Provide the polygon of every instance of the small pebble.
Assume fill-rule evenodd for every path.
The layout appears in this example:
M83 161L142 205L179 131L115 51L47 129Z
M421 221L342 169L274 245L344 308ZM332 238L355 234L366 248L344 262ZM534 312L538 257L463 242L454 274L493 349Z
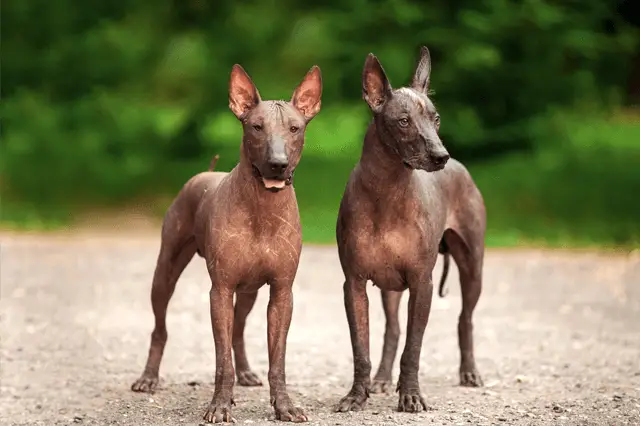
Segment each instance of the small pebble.
M565 411L565 409L559 405L555 404L554 404L552 408L552 411L556 413L561 413Z
M519 375L517 376L516 377L516 382L521 383L527 382L528 380L529 379L525 376L523 375Z

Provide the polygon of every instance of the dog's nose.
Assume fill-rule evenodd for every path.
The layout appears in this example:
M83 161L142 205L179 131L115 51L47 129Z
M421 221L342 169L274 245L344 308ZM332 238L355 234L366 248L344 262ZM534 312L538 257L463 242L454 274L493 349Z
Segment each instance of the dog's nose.
M287 159L285 158L274 158L270 160L269 161L269 166L272 172L279 174L283 173L286 168L287 168L289 164Z
M431 158L432 162L437 166L444 166L450 158L450 155L446 152L442 153L437 153L432 155Z

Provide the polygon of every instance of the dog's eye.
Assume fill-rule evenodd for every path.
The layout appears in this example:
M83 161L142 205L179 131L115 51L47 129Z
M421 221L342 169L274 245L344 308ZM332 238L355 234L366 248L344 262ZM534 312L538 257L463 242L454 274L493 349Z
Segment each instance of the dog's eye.
M290 127L290 131L291 133L295 133L300 129L296 126L292 126Z
M406 118L402 118L398 121L401 127L405 127L408 126L409 122L410 121Z
M262 130L262 126L257 124L255 125L253 125L253 129L257 131L261 131Z
M438 115L436 115L434 121L435 119L435 123L437 124L440 124L440 116Z

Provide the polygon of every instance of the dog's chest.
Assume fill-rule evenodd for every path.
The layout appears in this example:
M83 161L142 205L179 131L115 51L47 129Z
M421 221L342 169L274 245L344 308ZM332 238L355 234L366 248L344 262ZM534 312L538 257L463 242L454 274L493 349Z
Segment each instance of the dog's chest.
M300 244L296 237L286 233L278 233L268 236L261 235L257 236L246 230L233 232L222 232L213 239L210 262L213 268L209 268L218 279L235 283L238 291L251 291L269 281L274 279L281 280L293 279L299 260Z
M353 241L349 246L356 273L361 276L371 280L377 285L384 289L393 290L402 290L406 287L405 278L406 274L425 267L426 248L423 227L417 220L410 220L405 222L399 221L397 226L376 226L372 223L359 229L353 236Z

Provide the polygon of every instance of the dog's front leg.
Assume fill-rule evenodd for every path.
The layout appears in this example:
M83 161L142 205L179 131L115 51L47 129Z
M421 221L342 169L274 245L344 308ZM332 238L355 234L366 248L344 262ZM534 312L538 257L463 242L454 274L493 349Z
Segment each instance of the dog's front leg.
M220 282L213 281L210 293L210 301L211 319L215 345L216 359L215 389L212 400L204 416L204 420L210 423L235 422L231 414L231 405L234 405L233 397L234 371L232 360L232 336L234 307L233 306L233 291L231 286L227 286Z
M276 420L302 422L308 421L303 409L294 406L288 394L286 387L285 361L286 349L286 342L292 316L293 306L292 282L275 281L270 284L270 298L267 311L268 331L268 344L269 366L268 379L270 387L270 400L275 412Z
M423 338L430 312L433 289L433 284L430 272L413 279L408 280L410 294L408 308L408 320L406 341L400 364L400 375L397 388L399 395L398 411L405 412L418 412L427 409L427 405L421 393L418 378L419 362Z
M344 285L344 302L350 331L354 364L354 379L352 388L348 394L342 398L335 410L340 412L358 411L363 408L369 395L371 366L369 346L369 312L368 297L366 291L366 280L360 279L347 278Z

